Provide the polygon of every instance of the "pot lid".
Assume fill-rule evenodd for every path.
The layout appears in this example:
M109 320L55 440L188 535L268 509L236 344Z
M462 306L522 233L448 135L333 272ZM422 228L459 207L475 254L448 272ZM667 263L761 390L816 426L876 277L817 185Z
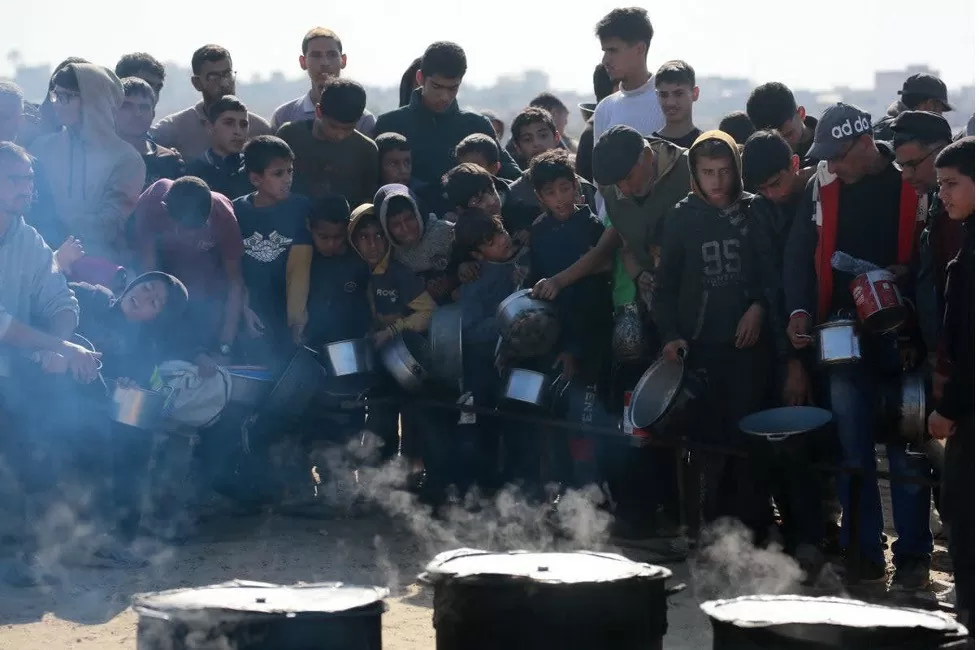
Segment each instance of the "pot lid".
M585 551L552 553L517 551L502 553L494 553L473 549L459 549L439 554L426 568L426 573L432 577L460 578L469 577L506 577L550 584L574 584L611 582L641 577L668 579L673 573L667 568L632 561L620 555Z
M957 632L962 627L949 616L943 613L879 605L856 600L828 597L811 597L792 595L761 595L705 602L701 606L702 611L714 620L744 628L766 627L784 625L829 625L851 628L869 629L874 628L909 629L920 628L937 632Z
M389 594L387 588L347 586L342 583L322 583L287 586L247 581L232 581L216 585L136 595L133 600L135 609L142 614L160 614L199 613L203 610L217 610L240 613L273 614L323 613L340 613L378 603Z
M804 433L817 430L823 427L833 419L832 411L815 407L805 406L794 406L792 407L781 407L758 412L742 418L739 423L739 428L743 433L757 435L790 435Z

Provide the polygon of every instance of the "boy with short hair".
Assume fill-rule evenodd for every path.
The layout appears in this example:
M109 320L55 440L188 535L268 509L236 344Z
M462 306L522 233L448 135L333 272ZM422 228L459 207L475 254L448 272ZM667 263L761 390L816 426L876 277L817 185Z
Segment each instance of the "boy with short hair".
M495 177L501 168L499 146L497 140L490 136L480 133L468 135L457 144L454 151L456 160L460 163L467 162L477 164Z
M748 114L743 111L735 111L725 115L720 121L718 125L719 130L731 136L739 146L744 145L748 138L757 130Z
M802 167L809 167L815 162L808 159L807 154L813 142L815 131L818 121L815 117L807 115L805 107L798 106L793 93L785 84L778 82L769 82L757 87L750 94L746 104L747 115L756 129L776 129L803 160Z
M552 150L563 150L560 146L560 134L550 113L540 108L531 107L525 109L515 117L511 125L512 140L519 154L529 161L539 155ZM507 229L520 239L543 210L528 172L511 185L509 194L503 204L502 213ZM597 213L596 198L596 189L591 183L578 176L577 184L582 193L577 202L587 204L593 212Z
M702 132L693 122L692 116L693 104L699 99L699 88L696 84L695 70L683 60L672 60L662 65L653 77L657 95L666 123L663 128L653 133L654 136L667 140L681 147L689 149Z
M121 80L124 93L124 99L116 115L116 132L124 140L130 143L141 155L146 167L146 173L143 189L161 178L175 179L184 175L185 166L182 158L176 151L156 144L147 135L154 116L157 96L149 83L139 77L128 77Z
M378 147L378 155L380 167L379 180L381 186L394 183L405 185L415 194L419 202L419 208L422 214L434 213L442 216L446 211L444 199L439 185L433 186L428 185L412 177L412 153L410 145L404 135L389 132L380 135L375 139L375 143Z
M451 169L445 174L442 180L442 187L445 198L453 213L454 217L471 208L479 209L492 216L500 213L501 201L494 177L482 167L472 163L463 163Z
M289 336L290 326L300 332L305 324L312 248L307 221L311 205L308 198L291 192L294 154L285 142L274 136L259 136L249 141L244 150L244 165L255 192L237 198L233 203L244 246L242 270L247 292L245 327L252 339L262 339L263 345L255 345L255 354L273 354L287 346L288 342L300 338Z
M946 441L942 496L946 501L942 514L948 524L956 590L956 606L960 621L975 633L975 535L974 530L975 494L975 315L975 137L969 136L954 142L939 153L935 161L939 185L939 195L951 219L962 224L964 235L962 248L948 267L944 326L951 368L950 376L944 387L942 395L928 421L930 436Z
M558 132L559 141L558 147L571 151L573 153L577 150L573 140L566 136L565 132L570 113L566 105L554 94L550 92L541 92L528 103L528 107L540 108L548 112L552 117Z
M277 135L289 144L295 154L296 176L296 190L315 200L328 193L338 193L344 196L350 205L358 205L372 201L373 195L377 188L378 160L378 149L372 140L355 129L366 104L366 94L362 86L350 80L332 77L324 85L314 120L289 122L280 128Z
M766 289L771 277L763 268L766 252L759 250L747 206L750 196L742 191L740 154L734 139L719 130L703 133L690 150L691 191L665 218L660 262L657 271L652 313L664 340L663 357L676 364L685 351L684 366L705 369L710 380L708 403L701 411L703 419L695 429L701 437L728 445L744 444L737 425L741 417L763 409L769 360L767 337L763 336ZM771 522L767 488L755 461L708 455L704 459L704 475L707 487L704 517L708 524L725 515L738 518L761 539Z
M253 188L245 167L243 152L249 129L249 114L244 104L236 97L229 95L218 100L207 109L207 127L210 138L211 146L201 157L187 163L187 175L195 176L204 180L213 191L223 195L232 200L251 192Z
M299 60L300 67L310 79L311 89L300 97L277 108L269 121L274 133L287 122L313 120L316 116L316 107L321 97L326 82L332 78L338 78L347 64L347 56L343 51L343 47L340 37L332 30L322 27L315 27L307 32L303 38ZM365 109L357 122L356 130L371 138L374 132L375 118L371 112Z
M150 136L158 144L177 150L186 161L195 160L209 148L211 139L207 128L209 108L222 97L235 94L236 76L229 51L221 46L210 44L198 48L192 56L191 65L193 75L191 81L194 87L201 95L201 100L193 106L165 117L152 127ZM268 123L260 116L249 113L247 138L272 133Z
M163 88L166 76L165 67L158 59L145 52L127 53L120 58L115 67L115 74L121 79L133 77L143 80L149 85L153 92L155 105Z

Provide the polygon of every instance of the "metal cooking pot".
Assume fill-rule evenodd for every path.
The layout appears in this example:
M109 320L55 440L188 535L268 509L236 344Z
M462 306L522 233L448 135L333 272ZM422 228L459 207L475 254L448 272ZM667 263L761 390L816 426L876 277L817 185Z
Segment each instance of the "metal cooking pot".
M458 383L463 377L462 305L458 303L454 303L438 308L433 314L430 322L428 334L432 357L432 371L435 376L445 381Z
M415 332L405 331L386 342L380 349L381 362L398 384L408 392L417 392L421 390L429 378L428 368L432 367L431 350L426 339Z
M927 417L930 394L925 377L920 373L906 373L897 378L882 391L878 421L878 438L884 441L893 441L896 437L906 442L921 445L928 439L927 430Z
M711 620L714 649L741 648L777 648L784 650L823 648L914 648L919 649L968 647L967 629L945 613L888 606L841 598L788 595L760 595L705 602L700 607Z
M230 402L250 406L256 406L266 399L274 386L274 376L267 368L254 366L231 366L227 368L231 379L231 389Z
M548 407L553 398L561 396L570 384L559 377L552 381L546 374L521 368L515 368L510 371L505 384L502 395L502 399L538 407Z
M662 357L653 363L645 372L633 390L626 415L633 428L645 429L657 425L665 427L674 414L683 412L688 404L702 396L706 388L705 382L703 378L685 368L686 350L680 349L681 362L674 362Z
M770 409L752 414L741 419L738 426L742 432L768 445L773 445L772 450L782 453L787 453L801 459L809 457L808 452L822 441L822 435L833 418L832 412L828 410L809 406L792 406Z
M561 326L557 309L551 302L535 299L530 296L532 290L526 289L515 292L502 301L497 309L496 317L499 327L500 335L506 342L515 355L526 357L542 356L550 353L558 341Z
M830 321L816 327L816 335L814 339L817 349L818 362L822 365L831 365L857 363L861 358L861 348L856 321L847 319Z
M166 417L174 395L173 389L169 386L165 386L159 391L149 390L137 387L125 387L117 384L111 392L111 399L109 409L109 416L113 421L136 428L147 430L157 430Z
M849 288L855 304L858 317L869 331L883 333L897 329L906 321L908 309L904 302L895 277L889 270L877 269L856 276L851 282Z
M370 373L374 372L374 362L375 350L371 341L364 338L358 338L333 342L322 346L324 365L333 377L341 377L359 374Z
M295 352L276 382L262 407L264 411L291 416L298 416L303 412L308 404L322 387L326 372L318 359L315 351L305 346L298 346Z

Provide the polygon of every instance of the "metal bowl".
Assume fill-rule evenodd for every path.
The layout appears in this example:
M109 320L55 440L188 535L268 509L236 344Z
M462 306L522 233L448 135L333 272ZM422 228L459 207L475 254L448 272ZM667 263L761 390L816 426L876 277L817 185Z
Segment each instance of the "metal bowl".
M500 334L515 355L523 357L533 357L547 355L556 344L560 335L561 328L559 316L555 305L551 302L535 299L530 296L531 290L525 289L513 293L501 302L497 309L496 316Z

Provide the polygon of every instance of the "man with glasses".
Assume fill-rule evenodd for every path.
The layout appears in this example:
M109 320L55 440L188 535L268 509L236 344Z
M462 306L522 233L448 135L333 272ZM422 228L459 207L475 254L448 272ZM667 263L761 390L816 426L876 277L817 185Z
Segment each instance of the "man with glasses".
M321 27L316 27L307 32L302 41L302 54L299 58L300 66L310 79L312 89L300 97L277 108L270 121L272 129L276 131L287 122L311 120L315 119L316 106L319 102L328 79L340 77L342 70L347 66L347 55L343 53L343 47L339 36L331 30ZM355 129L368 137L373 137L376 118L371 112L365 109Z
M911 184L904 180L887 146L874 140L870 115L855 106L838 102L821 115L808 156L820 161L790 231L783 268L786 300L790 318L786 333L796 350L807 347L812 326L841 317L854 318L855 306L848 287L853 275L832 268L832 254L838 250L894 272L905 297L911 297L918 256L918 245L926 210ZM834 413L844 466L872 473L876 468L875 442L876 410L886 381L920 361L911 335L915 326L913 317L894 334L862 336L862 360L857 363L832 366L827 373L828 408ZM929 526L931 496L929 487L895 480L890 484L897 540L892 546L896 571L892 586L915 591L928 585L933 538ZM881 541L883 519L880 495L875 477L838 476L838 487L843 510L842 542L846 546L855 513L850 511L849 488L851 481L860 479L858 549L848 548L847 552L859 552L859 581L870 583L885 582L887 574ZM926 477L926 465L919 456L908 454L906 443L888 443L889 472L896 479Z
M124 93L123 102L116 116L116 131L119 136L134 147L141 155L146 166L146 172L143 189L162 178L176 179L183 175L185 170L184 161L176 151L159 145L149 138L148 132L154 116L157 97L149 83L138 77L128 77L121 80Z
M215 45L206 45L196 50L192 58L192 84L203 98L193 106L165 117L152 127L149 135L157 144L177 150L185 160L198 159L210 146L210 136L207 126L207 109L223 96L234 95L236 74L233 69L231 55L225 48ZM255 114L249 112L249 139L258 135L271 135L272 131L267 121Z

